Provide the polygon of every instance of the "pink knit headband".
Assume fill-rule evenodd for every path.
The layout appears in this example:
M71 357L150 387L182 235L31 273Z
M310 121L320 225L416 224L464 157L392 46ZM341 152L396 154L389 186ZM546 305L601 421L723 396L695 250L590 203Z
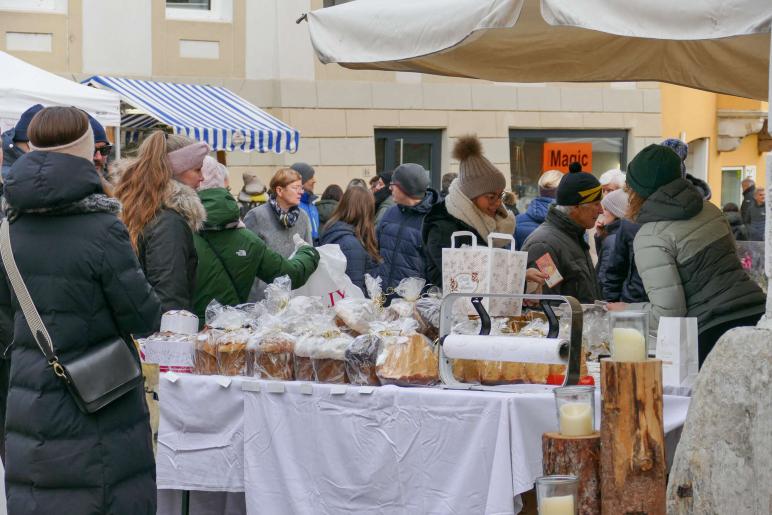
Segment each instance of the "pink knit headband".
M208 154L210 150L209 146L205 143L201 142L197 142L167 154L167 159L173 175L178 175L186 171L191 170L198 169L202 167L204 159Z

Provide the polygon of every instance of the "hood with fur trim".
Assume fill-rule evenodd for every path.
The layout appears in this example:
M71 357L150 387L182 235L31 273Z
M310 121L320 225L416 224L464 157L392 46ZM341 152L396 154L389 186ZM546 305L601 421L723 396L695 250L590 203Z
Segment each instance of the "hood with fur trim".
M207 218L206 211L196 191L193 189L175 180L171 180L168 187L163 203L163 208L171 209L181 215L187 222L193 232L198 232L202 227Z

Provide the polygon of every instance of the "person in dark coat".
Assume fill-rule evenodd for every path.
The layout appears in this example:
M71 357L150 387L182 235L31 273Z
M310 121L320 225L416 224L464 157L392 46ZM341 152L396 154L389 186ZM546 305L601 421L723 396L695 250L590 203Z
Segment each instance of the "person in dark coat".
M313 241L314 244L318 242L319 237L320 219L317 207L315 203L318 198L314 193L315 183L316 185L315 171L313 167L306 163L298 162L289 167L299 173L301 177L303 189L303 193L300 201L299 208L306 212L310 221Z
M742 195L742 202L740 208L741 219L746 226L750 225L750 210L754 203L754 199L756 188L754 180L749 177L740 182L743 190Z
M137 158L126 164L116 191L116 196L123 204L122 218L127 227L144 273L161 301L163 312L182 309L192 311L197 263L197 256L192 234L200 229L207 215L195 190L203 180L201 169L209 149L207 143L197 142L183 136L167 135L161 131L156 131L141 144Z
M618 300L608 298L609 294L607 291L610 286L609 282L608 271L615 248L621 223L628 209L627 193L620 188L607 194L601 201L603 211L596 226L595 242L598 259L596 270L604 300Z
M392 171L385 171L379 174L382 185L374 194L375 210L375 221L376 225L380 222L388 209L395 205L394 199L391 194L390 185L393 173L393 169Z
M749 238L749 232L741 217L740 210L735 203L728 203L723 206L722 210L732 230L736 242L737 241L747 241Z
M36 104L27 109L21 116L14 127L4 132L0 137L2 143L3 153L2 174L3 180L13 164L22 156L29 151L29 146L28 127L32 119L37 113L43 109L42 104Z
M384 290L396 287L402 279L413 277L426 278L426 263L421 236L421 228L425 217L439 198L439 194L429 188L430 180L429 172L418 164L406 163L399 166L394 172L390 187L396 205L387 211L377 229L377 238L383 262L380 273Z
M374 275L378 270L381 260L375 234L374 219L374 200L371 191L365 188L353 187L346 190L337 208L323 229L320 244L338 244L347 260L346 273L354 284L367 294L364 278L365 274Z
M756 188L753 198L753 202L748 209L748 214L749 222L747 226L749 233L749 240L754 241L765 241L765 222L766 218L765 195L765 188Z
M155 330L160 322L160 303L141 271L125 226L117 217L121 204L103 194L103 186L93 164L94 138L85 113L74 108L57 107L44 109L30 122L29 133L33 149L15 163L6 177L12 250L23 279L54 344L57 355L65 363L88 352L94 344L122 336L138 358L128 335L143 336ZM0 286L0 311L13 320L13 336L4 328L2 345L11 345L11 374L6 425L6 501L9 514L128 514L151 515L156 513L155 469L148 412L142 387L132 390L95 413L82 414L63 382L55 375L32 336L4 269Z
M449 190L450 186L455 179L459 177L457 173L447 173L442 175L441 181L441 185L440 198L443 199L449 194Z
M616 232L616 236L613 248L609 255L602 291L604 299L611 302L638 303L648 302L648 298L641 278L637 269L633 244L640 225L627 219L621 219L619 227Z
M546 255L550 256L563 280L557 284L544 288L544 293L573 296L582 303L590 303L603 298L585 237L585 231L594 228L597 217L602 213L601 200L601 184L592 174L582 172L580 163L571 163L570 173L562 179L557 191L556 204L551 207L544 223L528 237L521 250L528 252L528 266L536 266L539 259Z
M332 214L337 207L343 195L343 190L339 185L333 184L326 188L323 193L320 201L316 205L319 216L320 226L324 226L329 220Z
M460 231L472 232L480 246L487 247L489 234L494 233L513 234L515 227L515 215L502 206L502 194L507 182L502 172L484 156L481 143L476 136L468 135L458 139L454 145L453 157L459 161L459 176L451 183L448 196L433 206L425 218L422 230L422 239L427 265L426 279L431 284L441 287L443 283L442 256L443 249L451 247L452 233ZM534 268L526 271L526 281L542 284L546 276ZM457 244L462 245L468 243L468 238L458 238ZM493 245L499 246L501 240L496 240Z
M563 177L563 173L556 170L548 170L542 174L538 182L539 192L539 197L534 198L529 204L525 212L516 216L516 227L515 232L516 248L520 249L527 238L537 227L543 223L545 219L550 206L555 202L555 197L558 185Z

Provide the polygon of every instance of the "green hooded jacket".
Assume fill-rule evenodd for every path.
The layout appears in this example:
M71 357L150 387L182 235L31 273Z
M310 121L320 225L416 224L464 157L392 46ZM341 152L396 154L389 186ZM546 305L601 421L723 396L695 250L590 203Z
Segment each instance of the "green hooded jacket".
M203 228L193 237L198 258L194 304L196 314L203 324L206 307L214 299L224 305L236 305L245 302L256 277L268 284L276 278L285 275L290 277L293 289L301 287L316 269L319 261L319 253L309 245L301 247L292 259L286 259L269 248L261 238L248 229L239 226L239 207L236 201L225 188L212 188L198 192L207 214L207 219Z

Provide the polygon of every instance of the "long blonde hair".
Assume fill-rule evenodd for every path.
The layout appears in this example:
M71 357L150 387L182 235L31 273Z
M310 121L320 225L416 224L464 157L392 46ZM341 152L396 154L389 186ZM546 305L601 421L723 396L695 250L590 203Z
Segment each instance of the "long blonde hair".
M115 195L123 204L122 219L128 230L133 247L137 250L139 237L147 224L151 222L162 207L172 175L166 156L170 152L184 147L194 142L191 138L175 135L168 135L162 131L157 131L145 139L139 149L137 157L128 163L115 190Z
M326 230L339 221L343 221L353 226L356 237L362 244L367 253L376 261L380 262L381 258L376 237L374 221L375 215L375 207L374 196L369 189L357 186L347 188L338 205L325 226Z

